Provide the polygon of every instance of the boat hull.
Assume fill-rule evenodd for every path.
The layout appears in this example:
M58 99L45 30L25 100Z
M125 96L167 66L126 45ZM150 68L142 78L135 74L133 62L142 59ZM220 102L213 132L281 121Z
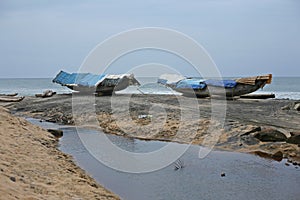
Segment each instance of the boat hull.
M266 80L260 80L256 81L255 85L253 85L238 83L235 87L231 88L227 88L214 86L208 86L203 89L196 89L196 90L188 88L179 88L173 87L174 90L181 93L185 96L195 96L201 98L217 95L219 96L221 95L222 96L226 95L226 97L230 97L239 96L251 93L256 91L261 88L266 84Z
M60 71L52 81L52 82L60 84L60 85L65 86L72 90L82 93L94 94L103 95L110 95L116 91L122 90L126 88L131 85L140 85L140 83L135 79L133 74L115 74L117 75L112 74L108 75L102 74L99 75L90 73L71 73Z
M89 87L79 86L67 85L68 88L72 90L77 91L81 93L96 93L99 95L110 95L117 91L119 91L125 89L132 84L130 79L129 79L126 77L124 77L116 82L109 84L107 83L101 84L96 87Z

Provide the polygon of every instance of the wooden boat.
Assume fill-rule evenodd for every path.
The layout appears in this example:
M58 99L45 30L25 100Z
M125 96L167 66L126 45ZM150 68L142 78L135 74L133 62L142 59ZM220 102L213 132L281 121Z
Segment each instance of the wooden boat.
M184 78L175 82L170 81L165 77L170 77L170 75L166 76L166 75L161 76L157 83L159 83L167 86L178 92L179 92L186 96L208 97L212 95L226 95L226 97L230 97L239 96L247 94L254 92L259 89L264 87L266 84L270 84L272 80L272 74L267 74L269 75L251 77L235 79L236 80L213 80L211 79L205 80L198 78Z
M126 88L131 85L140 85L138 81L135 79L133 74L108 75L100 74L102 75L97 75L89 73L72 73L72 74L62 71L61 70L53 80L54 83L57 83L67 87L72 90L78 91L82 93L96 93L100 95L111 95L113 92L122 90Z
M20 97L10 96L1 96L0 98L0 102L18 102L22 101L25 97L24 96Z
M0 97L7 96L13 97L18 95L18 93L12 93L10 94L0 94Z

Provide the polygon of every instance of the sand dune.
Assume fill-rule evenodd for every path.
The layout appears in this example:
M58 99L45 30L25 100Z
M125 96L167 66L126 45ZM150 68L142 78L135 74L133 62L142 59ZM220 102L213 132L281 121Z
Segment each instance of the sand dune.
M86 174L85 172L75 165L71 157L61 152L56 148L57 142L56 138L46 131L38 127L31 124L24 119L13 116L4 108L0 106L0 138L1 142L0 149L0 198L3 199L102 199L106 200L111 199L119 199L118 197L102 187Z

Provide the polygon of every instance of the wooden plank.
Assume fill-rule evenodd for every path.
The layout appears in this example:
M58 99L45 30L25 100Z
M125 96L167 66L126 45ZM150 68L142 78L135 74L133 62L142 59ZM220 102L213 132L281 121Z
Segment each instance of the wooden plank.
M267 74L269 75L258 76L252 77L240 78L235 80L236 82L244 84L255 85L256 81L259 80L265 80L266 82L266 84L271 84L272 80L272 74Z

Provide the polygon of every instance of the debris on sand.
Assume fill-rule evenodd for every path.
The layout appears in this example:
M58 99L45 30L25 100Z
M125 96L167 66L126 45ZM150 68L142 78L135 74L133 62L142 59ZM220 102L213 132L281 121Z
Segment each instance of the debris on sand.
M51 90L47 90L42 93L44 94L35 94L36 97L46 98L51 97L57 93Z

